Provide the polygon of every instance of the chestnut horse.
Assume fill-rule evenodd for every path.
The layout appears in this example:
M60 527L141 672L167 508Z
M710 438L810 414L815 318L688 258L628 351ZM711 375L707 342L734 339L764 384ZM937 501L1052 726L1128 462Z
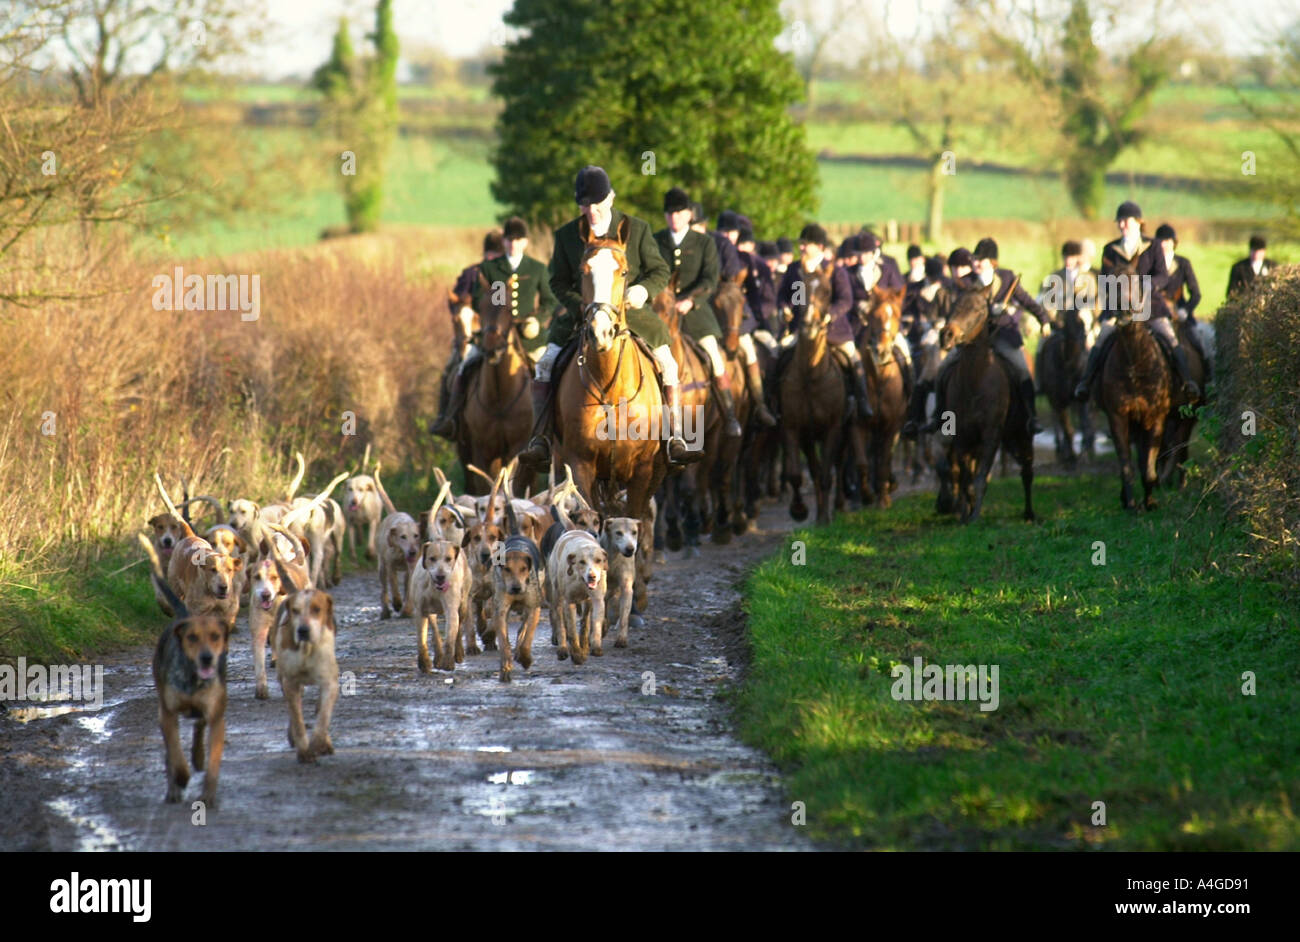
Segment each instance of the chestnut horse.
M481 340L483 359L468 383L462 417L457 426L457 447L459 459L465 471L466 492L477 496L486 492L486 484L467 472L470 465L485 469L491 478L526 445L532 424L532 406L527 394L532 376L531 363L524 349L517 324L513 322L506 304L494 304L484 276L480 273L482 304L478 313L482 328Z
M833 356L828 341L834 263L827 260L807 282L809 303L790 358L780 378L779 393L781 406L784 476L792 491L790 514L795 521L807 519L808 510L801 493L803 480L800 462L801 451L807 462L815 493L818 524L829 523L831 519L831 494L840 452L849 389L844 372Z
M683 434L692 448L697 435L705 454L703 459L665 478L660 492L656 524L665 531L663 543L674 552L685 547L687 558L699 555L700 533L708 528L708 487L717 451L724 438L721 412L712 394L711 367L708 357L684 341L681 332L681 317L676 308L677 277L674 273L668 286L653 301L654 310L668 328L671 352L678 366L684 426Z
M594 236L585 218L579 221L579 234L587 245L581 262L583 313L577 354L566 364L556 382L555 459L559 467L571 466L575 484L590 504L605 515L621 505L624 515L642 519L647 534L651 529L649 502L667 471L666 451L660 440L665 408L653 360L632 338L625 321L628 221L622 218L617 231L604 237ZM618 491L626 489L626 501L618 501ZM627 427L620 427L620 415L627 417Z
M1095 386L1098 404L1106 413L1121 475L1121 504L1126 509L1136 509L1133 491L1133 473L1130 445L1136 447L1138 467L1142 478L1145 509L1155 509L1157 505L1152 493L1157 484L1157 457L1172 399L1171 371L1156 339L1143 320L1135 319L1132 312L1145 306L1139 276L1130 273L1130 302L1116 316L1115 339L1101 368L1099 387Z
M893 452L906 415L907 401L901 369L895 358L894 346L901 324L902 306L905 289L889 290L875 286L860 316L865 326L858 332L856 342L866 370L868 391L874 414L871 419L857 424L865 440L866 455L858 463L866 467L868 473L860 474L863 503L875 502L884 509L891 505L890 492L896 487L892 470Z
M967 523L979 517L989 478L999 445L1020 463L1025 502L1024 519L1032 521L1033 444L1027 428L1028 418L1018 396L1014 396L1008 376L992 350L991 291L989 287L962 288L957 297L950 317L941 334L945 348L955 342L960 349L939 408L943 414L939 433L947 442L947 467L961 523Z

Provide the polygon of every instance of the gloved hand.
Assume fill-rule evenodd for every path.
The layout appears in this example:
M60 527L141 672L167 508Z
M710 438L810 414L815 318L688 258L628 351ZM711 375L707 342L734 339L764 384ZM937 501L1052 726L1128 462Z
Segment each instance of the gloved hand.
M639 308L644 306L648 299L648 291L644 286L637 284L628 289L626 293L626 299L629 306L635 308Z
M524 320L522 327L522 334L527 339L535 339L538 335L540 331L540 326L537 318L530 316Z
M994 317L1001 317L1006 312L1007 308L1006 304L998 302L991 305L991 312Z

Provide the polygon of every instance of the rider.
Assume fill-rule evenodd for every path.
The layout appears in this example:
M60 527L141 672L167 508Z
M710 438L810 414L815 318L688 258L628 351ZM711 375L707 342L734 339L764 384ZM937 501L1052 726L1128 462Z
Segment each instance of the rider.
M484 239L482 261L473 264L462 270L455 283L453 294L472 307L474 295L482 265L490 260L498 258L504 253L504 244L501 232L493 230L487 233ZM453 352L444 371L444 377L477 350L472 341L470 316L467 312L461 322L461 330L453 333ZM443 426L451 393L448 383L444 382L440 384L439 415L430 425L430 431L435 434L443 434L436 430ZM459 367L453 377L451 386L459 384L461 372ZM461 311L451 311L452 317L455 322L462 317Z
M1142 234L1143 219L1140 207L1132 201L1125 201L1117 208L1116 223L1121 236L1104 246L1102 258L1102 277L1133 274L1150 279L1152 289L1143 301L1149 306L1147 327L1170 348L1175 370L1186 397L1193 400L1199 399L1199 390L1190 377L1185 351L1179 346L1176 333L1172 328L1164 295L1168 275L1163 251ZM1090 354L1084 375L1074 391L1075 397L1081 401L1087 401L1093 380L1113 342L1115 326L1112 322L1119 312L1109 309L1108 301L1113 301L1120 292L1109 290L1102 293L1101 331Z
M520 217L511 217L504 225L503 254L495 254L467 271L475 269L483 275L482 281L475 272L470 285L474 308L478 309L485 279L489 291L503 302L508 291L512 322L518 322L526 351L531 358L537 356L541 343L532 341L540 337L539 314L549 318L560 306L550 288L546 268L539 260L525 254L528 246L528 236L525 222ZM482 358L482 348L476 343L471 343L455 375L449 404L445 403L431 429L432 433L451 439L456 437L456 419L464 400L469 369Z
M668 329L648 303L668 285L669 271L646 222L613 209L614 192L608 176L602 168L588 165L578 172L575 184L575 199L594 236L601 237L617 231L624 218L630 223L626 248L626 320L629 330L646 341L660 367L668 405L670 437L666 457L672 464L684 464L703 458L703 451L689 451L681 436L681 410L677 365L672 356ZM553 252L549 268L551 288L564 308L551 320L546 351L538 362L533 387L534 429L532 438L520 456L522 462L533 467L544 467L550 459L548 402L552 369L562 348L577 334L583 318L581 259L585 250L577 218L555 230Z
M1020 324L1022 310L1033 314L1043 326L1051 322L1048 314L1020 284L1018 276L1010 270L997 267L999 248L994 240L986 237L980 240L972 256L973 270L966 284L992 288L991 313L996 319L992 348L1004 365L1028 415L1026 427L1030 435L1043 431L1037 420L1034 382L1029 370ZM938 409L924 431L933 432L940 428L940 413ZM942 391L946 371L941 367L939 386ZM945 368L951 361L955 351L945 361Z
M789 321L792 337L797 332L807 311L811 290L804 280L829 258L830 239L822 226L812 223L804 227L800 235L800 258L788 268L778 292L778 307ZM832 266L831 320L828 330L828 342L839 349L852 366L856 391L857 411L861 419L870 419L874 413L869 401L864 365L856 347L848 317L853 305L853 295L848 272L843 267Z
M1249 256L1239 260L1231 267L1227 294L1228 298L1241 289L1250 287L1256 279L1267 276L1276 263L1266 257L1266 241L1263 236L1256 234L1249 238Z
M1202 297L1193 267L1189 259L1175 253L1178 243L1176 233L1172 226L1166 223L1156 229L1155 240L1164 256L1169 277L1164 293L1170 309L1179 320L1187 320L1190 325L1196 325L1195 310ZM1199 332L1193 329L1187 335L1203 361L1208 359L1200 339Z
M873 287L879 286L884 290L905 288L901 273L894 273L882 258L879 239L871 232L848 238L850 258L845 262L849 270L855 311L861 311L869 301ZM900 334L896 336L893 349L899 366L905 392L909 397L912 391L911 351L901 330L903 311L899 310ZM858 258L856 264L851 263L854 257ZM900 336L904 342L899 343Z
M739 358L744 366L754 414L762 424L771 427L776 425L776 419L766 406L761 370L754 345L756 335L772 351L776 345L767 326L776 320L776 297L777 287L768 264L759 251L750 228L741 229L738 239L738 251L741 261L747 272L743 285L745 299L743 316L739 329L738 348Z
M681 330L698 342L708 357L718 396L724 412L727 437L739 437L744 433L737 420L725 362L718 344L721 332L710 302L719 285L719 263L716 246L710 238L692 230L690 226L692 211L688 195L680 187L673 187L664 196L663 211L667 226L653 235L660 252L677 278L676 307L681 320Z
M951 253L946 261L940 254L928 259L925 264L925 282L918 294L919 321L930 329L941 330L948 318L961 284L969 274L971 261L969 249L959 248ZM937 377L924 368L908 403L908 418L900 432L905 438L916 439L925 416L927 398L934 389ZM945 268L963 272L961 276L951 277L945 273Z
M1096 292L1095 275L1082 268L1082 247L1080 241L1070 240L1063 243L1061 250L1062 267L1054 271L1043 280L1037 300L1047 309L1059 314L1068 310L1079 311L1086 327L1089 322L1089 310L1095 302Z

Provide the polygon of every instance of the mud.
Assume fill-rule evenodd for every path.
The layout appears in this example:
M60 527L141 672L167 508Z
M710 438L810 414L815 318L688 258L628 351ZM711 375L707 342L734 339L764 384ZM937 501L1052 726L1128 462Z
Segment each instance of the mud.
M340 670L355 676L355 693L340 698L330 729L336 752L313 765L300 765L286 741L287 711L273 676L271 700L256 701L245 619L232 640L226 742L217 809L208 812L204 826L191 823L204 776L194 773L182 805L164 804L163 753L147 647L105 662L105 704L95 713L74 712L17 721L18 707L0 715L0 850L812 850L783 800L778 773L763 755L739 742L724 694L740 681L745 653L739 589L748 569L781 544L791 524L783 507L768 507L758 530L721 547L706 543L698 559L671 559L656 569L645 627L631 630L629 649L613 649L579 667L556 658L545 616L538 630L531 672L516 667L514 684L498 683L496 651L471 657L454 672L417 673L415 625L409 618L380 621L378 579L373 572L351 574L334 591L339 624L337 654ZM191 722L181 721L187 755ZM307 698L309 719L315 708L315 689ZM642 693L651 672L655 694Z

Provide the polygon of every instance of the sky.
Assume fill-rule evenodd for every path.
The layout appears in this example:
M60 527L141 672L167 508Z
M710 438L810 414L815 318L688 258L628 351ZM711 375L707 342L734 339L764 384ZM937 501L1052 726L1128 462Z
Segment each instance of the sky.
M354 27L354 40L372 25L374 0L264 0L268 24L276 35L255 58L264 74L272 78L307 75L327 57L338 17L346 13ZM433 44L451 56L467 56L507 35L501 16L512 6L512 0L394 0L394 11L399 39L405 43ZM887 22L890 33L906 36L914 32L918 22L940 21L951 0L784 0L782 8L790 20L806 19L814 31L836 20L844 37L864 38ZM1276 18L1278 7L1294 6L1296 15L1300 15L1300 0L1165 0L1167 20L1232 53L1250 52L1259 43L1260 29ZM851 51L851 41L838 44Z

